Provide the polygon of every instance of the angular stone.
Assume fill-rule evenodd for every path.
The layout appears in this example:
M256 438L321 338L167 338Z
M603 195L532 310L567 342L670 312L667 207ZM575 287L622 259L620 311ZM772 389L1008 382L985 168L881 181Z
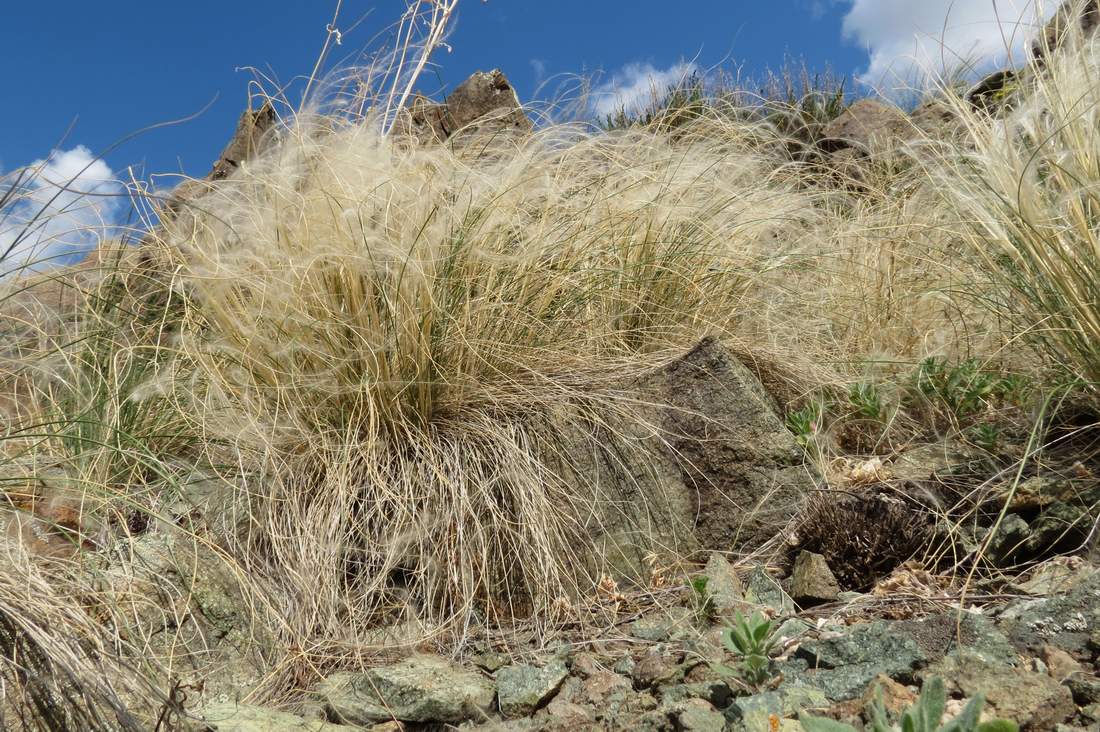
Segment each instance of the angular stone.
M748 603L770 608L781 616L795 613L795 605L793 601L780 584L761 567L757 566L753 568L746 582L745 598Z
M1075 577L1060 580L1061 594L1045 598L1017 602L1006 607L998 616L998 626L1017 649L1032 656L1037 655L1046 644L1065 650L1077 658L1087 658L1090 652L1090 635L1100 629L1100 574L1085 566Z
M661 430L661 442L677 470L682 502L689 513L699 547L726 551L757 547L771 539L786 526L803 500L815 487L811 471L805 464L804 453L779 416L778 408L757 377L716 338L705 338L688 352L636 383L641 415Z
M331 717L352 724L367 724L373 722L395 720L410 722L458 722L483 719L492 705L495 695L493 685L480 674L461 668L438 656L417 655L392 665L374 668L364 672L346 672L334 674L321 683L318 691Z
M541 667L526 665L513 665L502 668L496 674L498 704L501 711L506 717L528 716L545 703L555 694L569 673L564 663L554 660Z
M874 678L861 700L862 707L869 716L880 700L884 709L894 717L898 716L903 711L907 709L917 700L917 696L905 686L884 675L880 675Z
M679 665L682 658L678 655L667 654L656 652L650 652L641 657L634 666L631 676L636 689L645 689L682 679L684 671Z
M734 729L755 730L771 730L770 719L773 715L779 719L797 714L800 710L826 707L829 701L820 690L796 682L783 684L775 690L735 699L725 713L727 718L735 725Z
M730 562L718 552L712 552L704 570L704 574L707 579L706 591L716 610L720 613L725 613L733 610L744 604L744 587Z
M884 620L847 627L842 635L824 639L803 641L794 656L807 662L809 667L805 672L796 674L797 681L821 690L831 700L842 701L860 696L872 680L879 675L890 677L907 676L927 658L914 637Z
M343 725L334 724L319 720L312 720L284 712L259 706L228 702L205 706L195 715L203 720L211 732L267 732L274 730L289 732L351 732L356 728Z
M530 120L525 114L514 90L502 72L498 68L488 72L477 71L459 85L445 100L445 126L450 136L478 121L482 127L490 125L495 129L509 129L520 132L529 132L533 126Z
M1026 521L1016 514L1007 514L998 527L996 533L989 539L988 552L991 559L999 566L1007 566L1013 563L1018 556L1030 537L1031 531Z
M1100 704L1100 678L1080 674L1070 676L1063 682L1070 690L1075 702L1082 707L1092 704Z
M938 676L943 678L949 691L970 697L980 693L984 695L991 715L1017 722L1023 732L1048 732L1072 716L1076 709L1070 690L1045 674L1037 673L990 661L965 649L952 654L925 670L922 675L926 679Z
M799 553L794 563L791 576L791 594L796 603L803 607L806 607L836 600L841 589L824 556L804 550Z
M1046 666L1048 675L1059 682L1063 682L1070 677L1083 671L1083 666L1067 652L1053 646L1047 645L1042 648L1040 657Z
M710 704L700 699L690 699L678 703L669 709L670 717L675 721L675 729L685 732L722 732L725 728L725 717Z
M650 615L642 617L630 624L630 632L634 637L651 642L660 642L681 639L691 634L693 628L694 612L688 608L682 607L672 607L665 610L659 610Z

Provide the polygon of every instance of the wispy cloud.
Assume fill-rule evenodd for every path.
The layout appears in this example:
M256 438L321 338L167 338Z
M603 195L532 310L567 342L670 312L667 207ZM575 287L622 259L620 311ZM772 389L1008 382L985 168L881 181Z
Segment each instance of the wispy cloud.
M66 255L89 250L113 234L122 205L123 186L106 163L95 158L88 148L79 145L68 150L54 150L48 158L0 175L0 274L48 260L61 260Z
M1033 4L1023 0L849 0L851 5L844 19L843 26L846 38L867 48L869 56L867 67L860 76L861 81L876 87L888 89L903 85L918 85L926 78L946 75L964 66L978 72L1006 63L1019 56L1041 20ZM1046 7L1047 16L1053 7Z
M696 64L689 62L681 62L661 70L648 63L640 63L634 62L626 65L619 71L592 89L592 108L594 113L601 118L625 109L628 113L640 111L661 98L670 87L685 80L698 70Z

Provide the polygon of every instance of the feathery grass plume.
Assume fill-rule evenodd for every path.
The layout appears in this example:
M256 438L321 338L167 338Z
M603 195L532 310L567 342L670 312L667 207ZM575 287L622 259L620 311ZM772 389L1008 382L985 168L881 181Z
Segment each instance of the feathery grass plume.
M239 453L244 471L239 494L249 510L241 548L273 591L304 607L296 619L304 636L339 638L408 606L430 621L506 620L533 612L544 618L556 599L590 591L602 568L592 565L601 520L617 510L615 488L577 468L585 453L634 448L623 432L639 420L622 394L630 379L706 333L727 331L741 315L745 290L757 274L781 261L768 235L801 217L805 199L770 172L730 127L701 129L676 141L642 130L595 136L555 128L529 138L499 137L487 143L422 146L382 137L372 123L316 124L306 117L288 132L283 143L197 203L195 213L169 223L165 240L182 253L183 283L195 299L180 344L192 364L195 426Z
M962 236L970 249L1002 285L988 303L1055 362L1091 384L1100 382L1100 232L1097 226L1100 178L1100 84L1097 41L1078 36L1042 62L1029 66L1010 105L996 118L959 104L956 112L965 123L968 132L965 142L946 151L933 175L943 191L945 199L968 225Z

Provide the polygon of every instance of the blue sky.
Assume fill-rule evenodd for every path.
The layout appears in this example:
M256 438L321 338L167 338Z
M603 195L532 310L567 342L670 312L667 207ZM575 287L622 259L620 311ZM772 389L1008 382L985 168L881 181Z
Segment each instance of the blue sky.
M0 29L0 52L7 70L0 121L0 174L42 159L56 149L70 157L61 168L68 169L122 137L144 127L203 112L191 121L145 133L107 153L94 174L125 177L128 166L137 166L137 173L205 174L227 139L245 102L253 67L284 83L310 71L325 37L337 0L192 0L186 2L40 0L8 3ZM705 70L719 64L753 75L782 65L786 56L804 59L811 68L825 67L880 83L890 72L909 69L914 51L928 59L938 56L937 41L942 37L954 52L983 60L1004 55L1006 37L994 19L1034 18L1023 0L636 0L461 0L457 25L448 40L452 51L436 54L437 69L422 79L425 91L445 91L477 69L502 68L525 101L532 100L541 81L566 74L598 74L608 94L645 86L679 72L688 61ZM337 54L351 54L400 16L404 0L344 0L337 26L345 33Z

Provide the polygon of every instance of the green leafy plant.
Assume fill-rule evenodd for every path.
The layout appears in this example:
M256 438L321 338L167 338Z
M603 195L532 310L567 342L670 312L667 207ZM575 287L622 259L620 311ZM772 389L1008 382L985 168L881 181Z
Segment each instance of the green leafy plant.
M899 729L903 732L1016 732L1018 728L1014 722L1002 719L980 722L980 716L985 700L981 694L975 695L958 716L941 726L946 704L946 692L943 680L937 677L929 680L924 686L917 702L901 714L900 725L890 725L884 706L880 687L874 704L870 728L874 732L893 732ZM856 732L854 727L834 720L802 714L799 720L806 732Z
M972 444L988 453L996 453L1001 443L1002 436L1000 427L992 423L980 423L966 430L966 437Z
M741 658L738 666L732 669L746 683L756 686L763 684L769 679L770 656L779 643L775 635L778 626L758 611L747 618L739 611L735 612L734 625L723 632L723 641L729 651Z
M992 399L1003 394L1003 383L996 373L985 370L977 359L967 359L952 366L945 358L930 357L921 361L913 375L910 387L911 396L945 412L958 420L964 420L975 416L985 409Z
M823 426L823 412L821 404L817 402L812 402L804 407L789 413L786 418L786 424L790 432L794 434L796 439L804 448L809 446L815 441Z
M887 407L878 386L870 382L859 382L850 386L848 396L849 404L857 416L861 418L881 423L886 421L887 416Z
M715 606L712 594L707 590L708 581L707 577L703 576L691 579L691 586L693 593L694 605L696 616L704 619L713 617L715 610Z

